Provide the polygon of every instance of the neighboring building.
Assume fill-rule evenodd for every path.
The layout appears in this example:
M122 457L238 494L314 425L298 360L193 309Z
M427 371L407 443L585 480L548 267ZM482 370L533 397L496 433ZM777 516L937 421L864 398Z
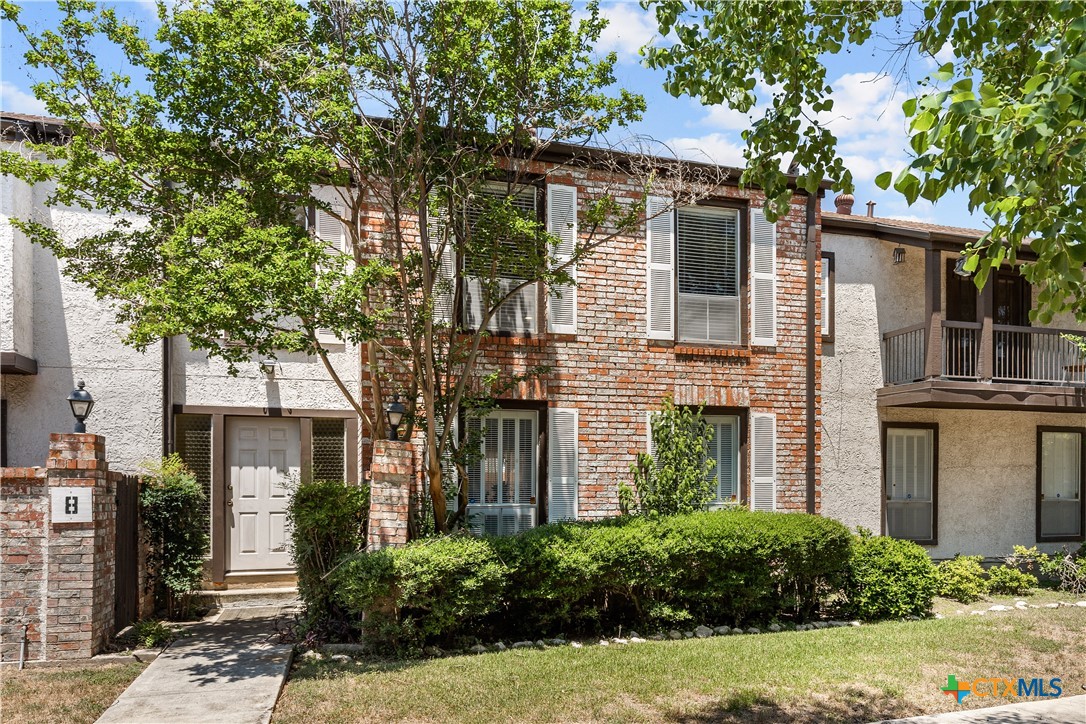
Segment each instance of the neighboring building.
M979 294L972 279L955 272L963 247L984 232L851 214L851 197L838 197L838 212L822 214L823 248L833 292L826 299L832 307L822 361L822 512L851 525L920 542L938 559L963 554L1003 557L1017 544L1048 549L1084 540L1083 484L1086 449L1086 358L1062 333L1086 331L1071 319L1057 319L1050 325L1035 325L1028 319L1037 291L1009 265L999 270Z

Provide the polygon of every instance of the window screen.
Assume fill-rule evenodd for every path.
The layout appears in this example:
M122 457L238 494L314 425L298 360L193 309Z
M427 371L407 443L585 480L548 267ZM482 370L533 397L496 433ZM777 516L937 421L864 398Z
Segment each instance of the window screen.
M886 520L887 534L894 537L918 541L934 540L933 518L934 483L934 430L927 428L888 428L886 438Z
M1082 433L1070 431L1042 431L1040 436L1041 452L1041 510L1040 537L1078 537L1082 535L1082 477Z
M346 480L345 469L345 428L343 419L331 418L313 418L312 423L312 457L313 481L342 481Z
M711 416L704 419L713 432L709 445L709 456L714 465L708 473L715 479L713 504L720 505L738 501L739 492L738 473L739 443L739 418L735 416Z
M737 210L706 207L687 207L676 210L678 307L679 340L735 343L740 341L739 272L739 214Z
M183 414L175 416L174 425L175 449L187 466L195 475L205 494L203 509L210 526L210 504L212 445L211 416Z

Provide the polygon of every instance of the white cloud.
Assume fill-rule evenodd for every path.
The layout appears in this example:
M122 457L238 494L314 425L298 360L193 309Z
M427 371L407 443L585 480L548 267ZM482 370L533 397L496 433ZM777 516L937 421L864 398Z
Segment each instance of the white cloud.
M737 143L731 134L714 133L699 137L678 137L665 140L664 144L677 156L688 160L713 163L730 166L744 166L742 142Z
M616 51L620 61L636 62L640 59L639 49L657 36L657 26L654 14L650 11L643 10L637 2L628 2L600 5L600 14L609 21L595 46L596 50L601 53Z
M9 81L0 81L0 110L16 113L21 113L43 115L47 114L46 105L32 95L24 91Z

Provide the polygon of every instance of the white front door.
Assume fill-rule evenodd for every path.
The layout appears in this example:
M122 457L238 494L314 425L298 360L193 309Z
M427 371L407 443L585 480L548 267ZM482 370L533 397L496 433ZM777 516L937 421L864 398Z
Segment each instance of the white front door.
M300 473L300 427L299 420L231 417L226 420L228 482L227 499L229 506L229 558L226 571L271 571L291 568L286 509L289 496L287 486L290 478L297 479Z

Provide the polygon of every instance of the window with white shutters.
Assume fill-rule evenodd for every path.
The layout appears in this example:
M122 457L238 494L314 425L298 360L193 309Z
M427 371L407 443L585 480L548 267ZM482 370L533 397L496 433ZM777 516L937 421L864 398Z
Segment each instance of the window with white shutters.
M427 217L427 233L431 254L432 271L434 279L432 290L433 300L433 318L435 322L453 323L457 263L455 241L451 236L447 207L439 205L431 210Z
M740 317L739 242L739 210L697 206L679 208L674 212L677 242L678 340L690 342L739 343L741 339Z
M577 218L577 189L573 186L552 184L547 186L547 231L560 239L554 255L555 265L561 265L569 261L573 256L575 251L578 231ZM577 290L575 284L552 285L548 297L548 330L554 333L575 334L577 326ZM565 269L576 282L576 264Z
M751 507L756 510L775 510L776 506L776 415L771 413L751 413L751 468Z
M344 207L340 204L332 204L330 213L322 209L315 209L314 220L314 230L316 238L323 243L328 253L334 257L346 253L348 244L347 229L341 220L344 214ZM337 337L333 331L328 329L316 329L317 340L323 345L332 345L343 344L343 340Z
M933 427L890 427L886 429L885 445L886 534L893 537L928 543L935 541L934 519L936 460L935 442L937 430Z
M578 414L576 409L550 408L548 412L548 491L547 500L548 522L564 520L576 520L578 513Z
M739 498L739 418L735 416L706 416L704 419L712 431L708 452L712 466L709 471L709 476L714 482L714 495L711 505L720 506L737 502Z
M491 332L530 333L538 332L538 284L532 283L524 286L514 293L496 309L486 328ZM480 277L485 273L489 276L491 258L465 259L464 300L465 323L468 328L478 329L488 307ZM502 298L524 283L526 278L522 256L514 252L500 254L497 284L492 302ZM537 218L537 195L535 187L526 187L515 191L510 197L513 208L528 218ZM465 211L467 227L471 233L482 214L481 205L469 205ZM481 193L495 199L504 197L508 194L505 186L495 185ZM511 250L517 249L517 242L512 241L504 242Z
M776 345L776 225L768 222L762 209L751 209L751 341L752 345L772 346Z
M472 439L479 439L480 457L468 466L468 507L467 516L470 528L475 532L491 535L511 535L536 526L537 464L537 414L532 411L499 410L483 418L469 418L468 424Z
M1038 434L1040 450L1039 488L1040 508L1038 539L1043 540L1082 540L1083 533L1083 433L1079 430L1041 428Z

